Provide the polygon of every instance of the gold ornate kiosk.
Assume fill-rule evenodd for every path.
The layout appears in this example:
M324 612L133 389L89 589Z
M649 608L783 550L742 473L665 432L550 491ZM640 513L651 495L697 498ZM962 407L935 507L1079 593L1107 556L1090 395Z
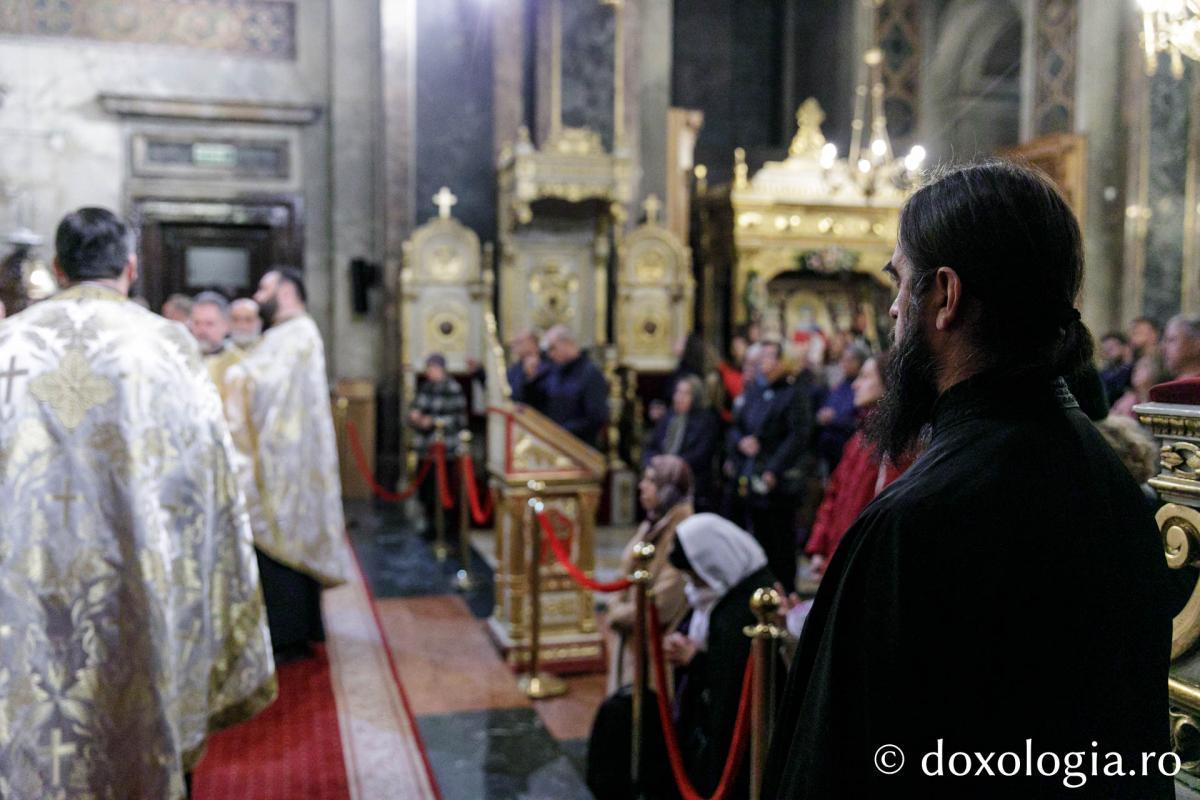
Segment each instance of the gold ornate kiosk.
M503 351L497 343L495 318L488 312L486 322L492 345L486 363L488 394L488 471L493 498L496 552L495 606L487 626L509 665L520 668L529 660L529 580L527 564L531 534L540 536L528 508L531 480L544 485L537 493L548 509L556 509L573 522L574 529L567 546L573 562L586 572L593 571L595 520L606 469L605 457L538 412L510 400ZM546 670L559 673L600 671L604 668L602 639L596 624L593 593L578 587L548 551L540 572L541 635L540 664Z
M452 216L451 209L458 199L444 186L433 199L439 210L439 216L416 229L403 248L404 264L400 277L402 305L402 362L407 365L431 352L440 352L446 357L448 371L466 372L468 358L482 362L487 347L484 320L485 310L491 306L493 278L489 266L485 267L478 236Z
M854 173L866 159L851 164L839 158L820 130L825 115L815 99L809 98L797 112L797 130L784 161L768 162L751 177L743 150L736 150L733 183L704 192L699 199L701 224L705 329L710 331L752 320L760 322L769 334L791 339L798 328L816 326L848 330L857 320L867 338L878 341L878 319L886 312L889 295L882 272L895 246L899 211L907 192L896 182L885 179L866 184ZM722 320L723 294L732 298Z
M661 203L654 194L645 200L646 221L620 244L618 282L619 314L616 335L619 360L622 366L645 372L667 372L675 367L674 343L693 329L693 305L695 288L690 251L677 236L660 223Z
M1149 481L1164 502L1157 515L1168 565L1173 569L1194 572L1200 567L1200 406L1159 403L1147 403L1136 407L1140 422L1151 430L1160 443L1160 473ZM1169 689L1173 744L1182 761L1184 770L1193 776L1192 785L1200 783L1195 776L1200 776L1200 646L1200 582L1196 582L1190 597L1174 618Z

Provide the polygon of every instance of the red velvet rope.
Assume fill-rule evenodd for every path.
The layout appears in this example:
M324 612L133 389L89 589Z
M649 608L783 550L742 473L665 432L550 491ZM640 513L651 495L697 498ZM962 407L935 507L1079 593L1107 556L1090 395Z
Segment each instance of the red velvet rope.
M454 500L449 488L449 481L446 460L446 451L444 443L436 441L431 445L437 472L438 492L443 508L448 510L453 508Z
M391 491L380 485L371 471L360 441L357 428L353 420L347 419L345 424L351 450L357 469L361 476L368 484L372 492L379 498L388 502L402 502L408 499L416 492L427 476L432 466L432 462L427 459L423 459L416 476L412 482L406 489L399 493Z
M486 505L479 500L472 458L468 453L460 457L462 478L466 485L471 514L475 524L480 526L485 525L493 510L493 496L488 492L486 496Z
M590 590L600 592L614 592L621 591L632 586L633 582L628 579L621 579L611 582L599 582L590 577L570 560L569 554L555 533L548 517L543 511L536 514L545 539L550 546L557 560L577 583Z
M719 784L710 798L705 798L696 791L686 773L667 703L666 693L663 687L667 687L659 620L656 606L652 603L647 603L647 626L651 645L653 669L658 689L656 696L660 719L668 752L668 757L676 783L684 800L722 800L730 791L743 758L749 729L754 663L753 655L748 657L744 674L742 688L729 755L723 769Z

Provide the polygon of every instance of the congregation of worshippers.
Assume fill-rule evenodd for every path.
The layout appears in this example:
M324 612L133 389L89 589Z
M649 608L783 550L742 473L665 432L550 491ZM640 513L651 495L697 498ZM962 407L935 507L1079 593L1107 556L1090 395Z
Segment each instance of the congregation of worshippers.
M273 696L272 657L278 662L305 658L323 637L319 592L344 580L347 567L334 441L320 337L306 314L304 275L286 266L267 271L252 297L231 297L217 290L168 297L158 316L125 297L138 275L130 228L113 213L93 207L69 214L57 229L55 267L64 290L0 323L0 365L9 364L6 400L15 411L0 425L8 553L54 515L50 540L110 526L159 557L167 574L195 568L231 586L222 609L195 598L175 609L87 594L99 615L108 604L171 639L171 628L195 622L224 636L193 667L224 675L229 684L195 703L234 722L259 710ZM891 456L862 429L898 372L893 351L873 349L861 330L816 330L801 343L765 337L755 321L737 328L722 354L694 332L676 343L677 364L657 394L641 398L645 425L637 493L639 524L623 555L621 571L632 572L635 544L653 542L658 554L649 567L666 659L677 672L676 719L694 781L710 790L718 784L733 730L749 643L740 631L755 621L747 602L755 590L774 587L783 598L778 621L789 634L782 658L791 661L817 592L848 532L865 508L920 459L926 440ZM1132 411L1159 382L1200 376L1200 317L1178 316L1164 322L1143 317L1100 337L1096 360L1064 377L1077 403L1142 487L1155 470L1156 448ZM609 418L607 377L568 325L522 329L506 343L507 381L512 401L537 410L587 445L602 449ZM597 797L621 797L629 774L611 768L629 742L620 689L634 672L628 642L636 612L631 588L603 598L611 697L597 714L587 777ZM444 354L428 353L406 421L416 455L470 427L468 394L487 377L477 363L465 375L450 375ZM187 440L193 451L151 459L153 475L133 468L107 487L70 463L71 437L105 435L106 426L129 426L132 440L160 426L178 448ZM208 720L202 714L180 723L182 739L169 745L142 729L117 750L190 765ZM187 520L237 557L162 542ZM104 534L91 545L74 538L71 547L123 568ZM181 696L198 691L160 662L151 679ZM56 475L85 501L69 510L55 506L45 495L58 487ZM160 766L159 786L168 797L180 775ZM421 493L427 519L438 513L436 492ZM120 512L103 510L113 497L131 498ZM193 507L180 510L169 498L179 491ZM95 413L116 395L121 401L110 412ZM171 642L147 641L148 649L171 648ZM266 610L256 610L259 581ZM173 483L172 493L146 488Z
M308 314L304 274L285 265L268 270L251 297L231 297L217 290L168 297L158 314L127 298L139 270L132 228L107 209L85 208L66 215L56 231L54 267L61 290L0 322L5 414L0 420L0 459L5 533L0 600L5 626L37 627L28 592L36 592L63 617L0 652L3 675L36 674L62 656L48 641L96 635L74 667L103 682L116 649L164 699L162 715L176 735L160 735L156 714L133 714L117 740L98 739L82 784L127 787L126 797L179 797L215 719L226 725L252 717L275 697L274 664L308 658L323 637L320 591L346 581L350 566L322 341ZM776 622L787 631L780 667L795 666L777 728L795 739L774 744L771 776L777 786L847 774L833 767L796 778L806 747L837 762L806 716L846 701L828 662L886 630L889 601L934 613L936 598L913 599L911 587L890 584L913 556L904 551L923 530L906 494L938 482L937 469L964 470L963 424L1015 425L1008 403L1040 409L1058 393L1081 427L1068 434L1042 421L1064 447L1094 448L1102 436L1117 457L1094 489L1136 499L1100 512L1151 516L1156 447L1133 413L1158 383L1200 377L1200 318L1179 315L1163 322L1141 317L1099 338L1095 358L1065 362L1034 378L1019 367L973 377L942 393L915 426L904 429L905 407L875 414L921 349L902 336L893 350L873 348L863 330L820 330L792 342L766 336L755 319L735 330L724 353L693 332L677 341L675 370L637 406L643 415L635 532L624 548L620 572L632 573L637 544L654 543L657 555L646 566L664 655L675 675L674 722L687 771L701 792L719 786L739 714L755 591L774 588L782 598ZM610 420L608 377L569 325L520 329L505 345L506 384L511 402L538 411L590 448L603 449ZM633 588L602 595L610 696L598 710L589 747L588 784L597 797L629 797L629 680L636 672L630 641L637 609ZM405 420L417 458L471 426L469 394L489 377L479 364L453 376L442 353L422 355L422 373ZM923 191L952 192L955 180L1008 181L1011 191L1057 195L1027 170L990 164ZM952 518L1000 486L1003 502L1039 503L1010 475L1000 475L971 496L950 492L940 509ZM650 736L641 786L651 796L671 796L662 738ZM32 787L46 775L43 749L31 748L22 761L6 755L5 785ZM1048 337L1079 322L1070 305L1082 267L1067 260L1061 301ZM1139 744L1144 718L1124 707L1114 720L1099 713L1092 721L1109 732L1129 722L1135 732L1115 746ZM124 547L137 550L142 589L117 590L130 566ZM904 296L913 269L898 252L887 266ZM1079 235L1062 200L1052 202L1066 236ZM817 623L809 622L823 583L836 582ZM422 491L426 522L442 512L436 491ZM879 543L899 524L916 526L903 542ZM916 633L906 647L954 648ZM803 635L811 623L847 642ZM856 524L855 553L839 556ZM880 415L894 426L882 433L869 428ZM876 503L909 470L920 472ZM983 565L975 577L986 583L995 569ZM863 673L868 688L890 678ZM184 647L193 629L211 634ZM889 727L868 715L863 726ZM746 766L733 781L745 789ZM892 318L906 314L898 298Z

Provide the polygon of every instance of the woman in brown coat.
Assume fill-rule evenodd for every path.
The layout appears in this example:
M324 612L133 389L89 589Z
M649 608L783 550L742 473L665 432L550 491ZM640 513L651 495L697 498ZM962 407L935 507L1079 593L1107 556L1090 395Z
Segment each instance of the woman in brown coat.
M677 456L661 455L650 459L639 485L639 499L648 516L625 548L621 559L621 575L628 575L635 569L634 546L647 541L655 546L655 556L648 567L653 579L651 586L660 621L665 630L673 630L687 611L683 575L669 563L668 556L674 544L676 525L694 513L692 503L692 475L687 463ZM633 587L616 595L608 609L609 694L633 681L633 630L636 608Z

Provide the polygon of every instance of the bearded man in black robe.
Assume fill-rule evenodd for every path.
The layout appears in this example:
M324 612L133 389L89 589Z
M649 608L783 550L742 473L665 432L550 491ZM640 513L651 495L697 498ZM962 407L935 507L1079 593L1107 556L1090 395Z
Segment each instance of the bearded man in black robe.
M1081 411L1062 379L1091 360L1091 336L1074 307L1084 276L1079 225L1060 194L1044 176L1009 163L992 162L946 172L914 194L901 213L898 246L886 270L899 287L892 309L897 347L886 396L868 427L877 445L892 458L922 447L915 465L865 510L834 554L802 633L772 741L763 797L826 800L868 797L973 798L1169 798L1178 762L1170 751L1167 685L1172 613L1167 596L1167 569L1157 528L1132 477Z

